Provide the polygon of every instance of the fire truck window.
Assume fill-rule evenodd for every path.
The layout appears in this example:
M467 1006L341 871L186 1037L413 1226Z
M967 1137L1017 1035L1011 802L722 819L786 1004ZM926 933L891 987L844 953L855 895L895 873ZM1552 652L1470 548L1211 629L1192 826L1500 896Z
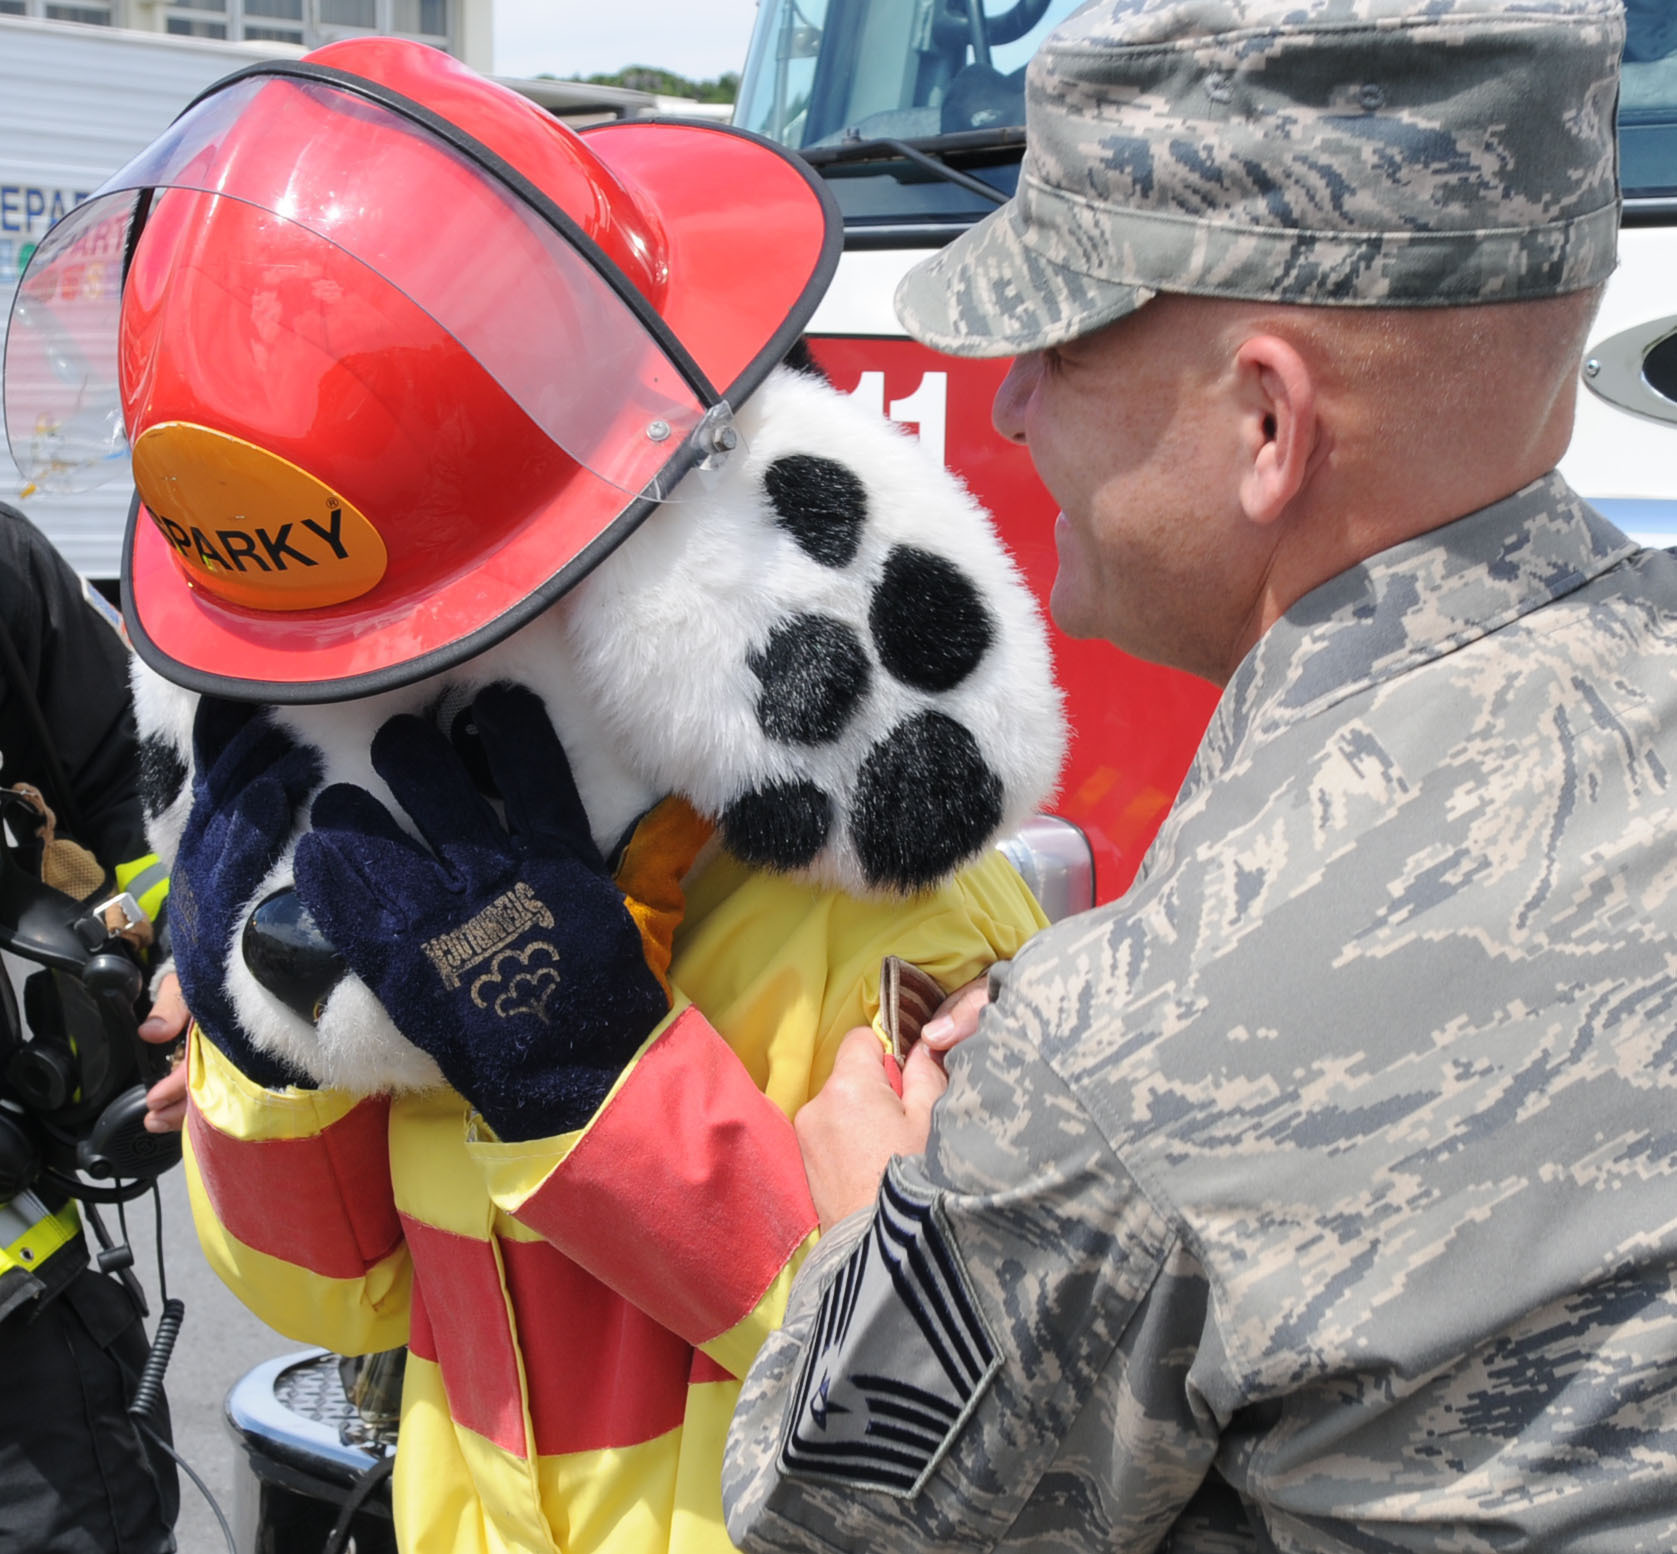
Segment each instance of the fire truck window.
M1626 197L1677 195L1677 8L1667 0L1627 0L1627 39L1624 56L1620 107L1621 177Z
M975 21L971 0L762 0L740 91L736 122L793 146L807 147L859 138L928 139L942 134L1023 123L1023 67L1049 30L1073 11L1080 0L984 0Z

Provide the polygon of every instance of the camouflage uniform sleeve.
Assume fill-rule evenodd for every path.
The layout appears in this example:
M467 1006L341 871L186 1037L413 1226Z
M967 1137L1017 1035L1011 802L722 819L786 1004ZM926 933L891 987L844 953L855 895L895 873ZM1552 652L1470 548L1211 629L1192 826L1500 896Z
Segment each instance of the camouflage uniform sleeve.
M986 1019L983 1031L950 1057L952 1086L937 1111L926 1156L893 1161L873 1214L855 1216L824 1238L796 1282L785 1325L762 1350L743 1391L729 1443L724 1489L730 1535L745 1550L1068 1548L1153 1550L1200 1487L1217 1446L1215 1423L1196 1397L1189 1373L1210 1317L1207 1281L1170 1220L1148 1199L1030 1039L1027 1015Z

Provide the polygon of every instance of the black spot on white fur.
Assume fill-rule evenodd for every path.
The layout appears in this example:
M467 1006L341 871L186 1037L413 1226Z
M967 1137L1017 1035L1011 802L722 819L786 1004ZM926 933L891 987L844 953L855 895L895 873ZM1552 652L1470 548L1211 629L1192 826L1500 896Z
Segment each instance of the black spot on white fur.
M870 603L869 624L881 662L893 677L917 690L934 693L952 690L978 665L994 639L995 627L975 585L958 567L944 557L914 547L898 546L888 556L882 577Z
M764 647L749 654L747 663L763 685L755 710L760 727L769 738L784 744L812 746L830 743L840 735L867 691L871 669L857 632L845 622L828 616L802 614L777 623Z
M179 796L187 780L187 767L172 743L156 735L148 735L140 741L139 789L145 813L149 819L155 819L170 807Z
M764 483L779 522L813 560L835 569L848 565L856 555L867 514L867 494L862 481L853 471L835 460L815 455L793 454L776 459L765 472Z
M870 884L907 891L929 887L981 848L1002 820L1003 782L985 761L971 732L946 714L928 710L900 724L871 749L860 771L850 828L857 854Z
M733 801L721 816L720 829L725 846L740 860L756 866L787 870L808 866L824 844L832 824L832 800L811 781L777 782L750 792Z

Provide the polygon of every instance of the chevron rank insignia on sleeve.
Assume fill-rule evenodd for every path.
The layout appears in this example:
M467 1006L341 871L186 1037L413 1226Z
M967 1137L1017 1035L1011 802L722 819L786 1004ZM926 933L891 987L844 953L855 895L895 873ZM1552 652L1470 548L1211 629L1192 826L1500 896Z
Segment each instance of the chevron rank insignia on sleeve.
M847 1260L824 1295L812 1332L781 1450L782 1469L789 1475L858 1485L905 1497L915 1496L949 1447L999 1365L996 1348L936 1202L912 1198L888 1173L870 1232Z

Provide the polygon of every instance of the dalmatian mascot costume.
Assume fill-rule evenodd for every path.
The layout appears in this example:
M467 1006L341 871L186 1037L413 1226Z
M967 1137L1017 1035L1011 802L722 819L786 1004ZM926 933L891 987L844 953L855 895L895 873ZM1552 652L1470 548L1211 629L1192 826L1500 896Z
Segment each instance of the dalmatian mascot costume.
M409 1348L393 1495L401 1546L412 1552L721 1550L720 1454L738 1386L818 1228L788 1118L822 1084L844 1032L878 1017L881 960L900 956L950 991L1016 951L1043 919L994 842L1049 795L1065 738L1039 615L979 508L914 441L809 374L779 366L833 271L837 230L827 192L777 147L720 126L628 122L578 134L432 49L364 38L230 77L60 229L24 280L38 327L112 339L112 385L138 491L124 574L154 845L173 865L170 933L194 1024L190 1042L189 1183L203 1247L222 1278L272 1327L346 1354ZM110 285L68 284L100 262Z

